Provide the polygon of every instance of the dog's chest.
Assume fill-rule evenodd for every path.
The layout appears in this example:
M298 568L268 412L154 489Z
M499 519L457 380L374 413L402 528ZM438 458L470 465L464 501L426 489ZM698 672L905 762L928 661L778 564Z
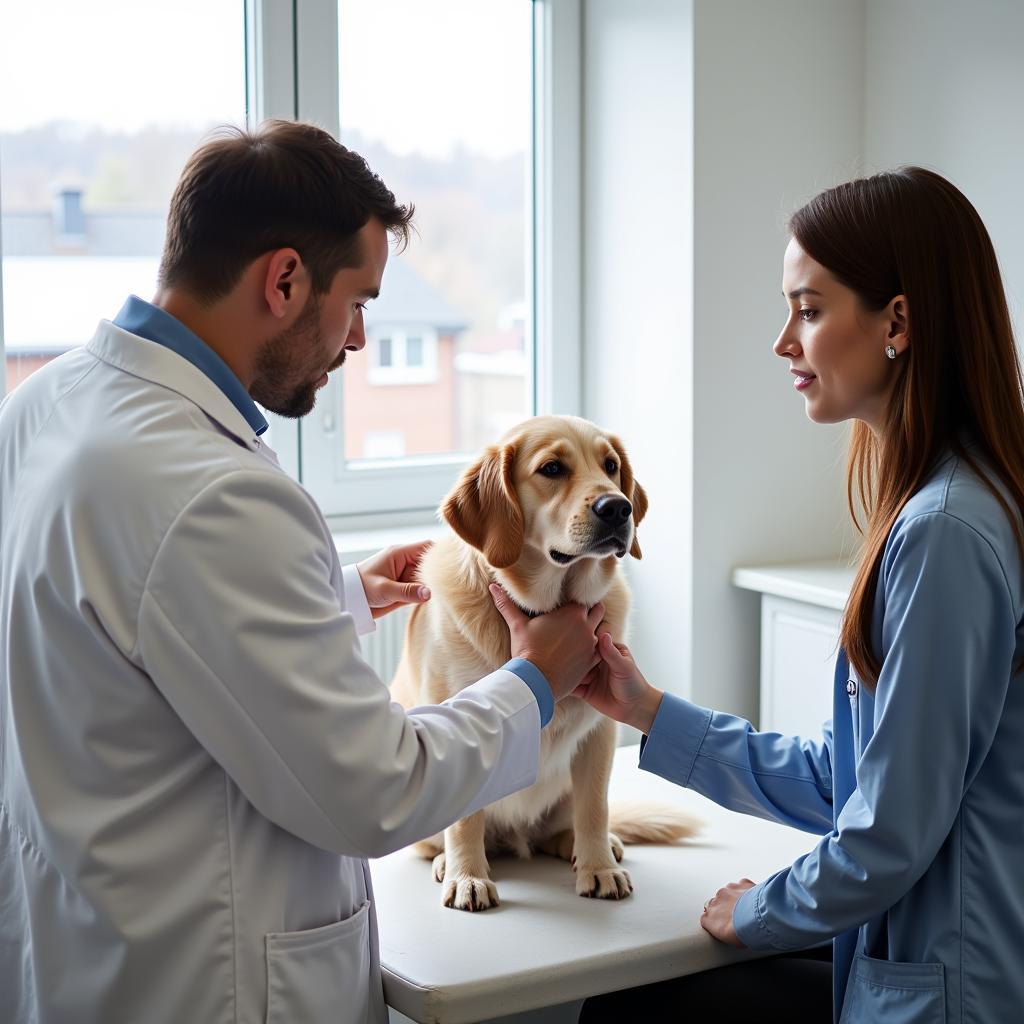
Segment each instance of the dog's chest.
M545 832L571 824L571 802L567 807L568 817L564 823L551 822L549 813L572 792L571 761L581 742L601 721L601 715L581 701L573 700L556 706L556 713L563 721L553 720L542 735L537 780L534 785L500 800L486 809L487 824L501 830L513 830L519 833L532 833L536 827Z

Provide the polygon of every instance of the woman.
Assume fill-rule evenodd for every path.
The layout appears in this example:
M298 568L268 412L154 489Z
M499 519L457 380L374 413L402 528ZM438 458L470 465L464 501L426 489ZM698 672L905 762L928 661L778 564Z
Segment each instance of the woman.
M854 419L848 473L850 511L864 534L863 553L843 619L831 724L818 742L755 732L748 723L665 694L646 681L627 650L601 635L602 662L579 691L595 708L646 733L640 765L736 810L780 821L824 836L812 851L759 885L745 879L722 887L705 905L701 925L720 941L763 950L801 950L832 939L833 963L770 959L588 1001L580 1020L674 1018L728 1020L827 1020L831 1008L820 978L831 974L833 1016L843 1021L995 1023L1020 1019L1024 1004L1024 715L1024 568L1024 406L1021 375L995 253L980 218L961 192L937 174L911 167L829 188L792 216L782 279L790 314L773 350L787 362L810 419L821 424Z

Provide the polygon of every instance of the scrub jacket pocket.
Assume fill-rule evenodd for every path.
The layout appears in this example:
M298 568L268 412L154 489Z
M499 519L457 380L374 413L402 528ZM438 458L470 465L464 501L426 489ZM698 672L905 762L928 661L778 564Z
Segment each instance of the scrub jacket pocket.
M946 1024L944 966L939 963L904 963L875 959L859 953L855 959L839 1024L865 1024L883 1021L887 1024Z
M301 932L271 933L266 936L268 987L266 1024L363 1024L369 1019L371 971L369 924L370 902L366 901L354 915L340 922Z

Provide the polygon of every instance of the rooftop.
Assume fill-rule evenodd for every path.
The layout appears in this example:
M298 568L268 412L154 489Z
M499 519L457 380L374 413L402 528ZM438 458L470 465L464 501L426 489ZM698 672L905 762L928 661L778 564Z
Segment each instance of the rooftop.
M163 244L164 214L157 211L87 211L83 211L84 231L73 240L72 251L60 252L69 239L56 231L54 213L46 211L4 212L0 229L3 251L3 323L5 348L9 353L51 355L76 347L91 338L100 319L114 317L129 293L149 299L155 292L160 250ZM430 327L442 333L455 334L470 326L467 317L456 309L401 256L391 256L386 267L380 297L369 305L366 317L368 331L405 325Z

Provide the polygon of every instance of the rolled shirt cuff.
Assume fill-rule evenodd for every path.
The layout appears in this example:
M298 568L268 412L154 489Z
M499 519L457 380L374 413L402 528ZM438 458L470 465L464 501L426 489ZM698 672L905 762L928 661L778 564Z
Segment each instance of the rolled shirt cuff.
M342 567L342 575L345 604L345 611L352 615L358 635L366 635L375 631L376 625L372 615L358 569L354 563Z
M763 882L745 891L734 906L732 921L734 929L741 942L748 948L761 950L779 948L778 944L762 921L760 910L760 905L763 898Z
M531 661L521 658L513 658L501 667L512 672L520 678L533 692L539 706L541 727L546 726L553 716L554 706L554 700L550 685L541 671Z
M710 725L712 712L666 691L651 727L650 733L642 740L639 767L684 787L688 785L693 767Z

